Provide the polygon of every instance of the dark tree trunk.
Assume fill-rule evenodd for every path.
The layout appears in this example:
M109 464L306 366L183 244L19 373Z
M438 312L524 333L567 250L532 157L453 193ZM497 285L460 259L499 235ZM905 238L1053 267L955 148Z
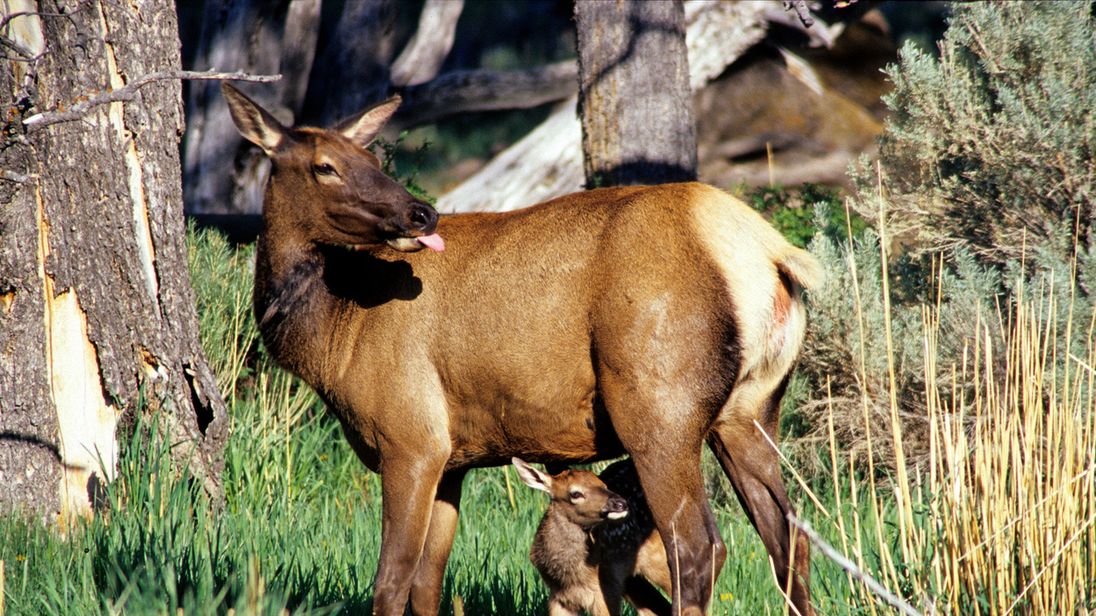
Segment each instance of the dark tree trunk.
M336 22L323 25L315 64L309 78L309 84L302 114L303 122L317 126L328 126L384 98L388 93L390 81L389 66L394 56L394 31L397 3L392 0L355 0L345 2Z
M222 450L229 431L225 407L200 347L193 298L188 277L177 140L183 129L179 82L172 80L147 84L131 100L96 107L79 120L26 129L20 120L36 113L64 108L103 89L118 88L147 73L180 68L177 25L173 4L167 0L124 2L9 1L7 9L40 14L13 19L5 36L19 41L23 51L4 50L0 65L0 92L15 105L4 105L0 194L0 509L22 508L63 517L90 513L96 488L113 478L118 451L117 426L139 408L157 410L173 449L214 498L221 497Z
M320 18L321 0L291 0L287 2L269 2L265 0L209 0L202 16L202 32L192 68L270 74L281 73L284 77L272 86L266 86L256 96L286 124L294 126L303 103L315 54ZM184 143L184 190L187 212L194 214L223 213L260 213L263 187L268 161L241 139L232 122L217 82L202 81L189 83L186 108L187 122Z
M680 0L669 2L578 0L575 5L580 83L579 113L581 117L587 187L696 180L697 154L686 48L683 5Z

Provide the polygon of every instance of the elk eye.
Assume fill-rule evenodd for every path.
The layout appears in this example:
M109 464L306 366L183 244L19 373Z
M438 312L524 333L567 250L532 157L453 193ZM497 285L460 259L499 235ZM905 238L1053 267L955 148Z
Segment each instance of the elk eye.
M569 495L572 501L577 501L581 500L585 498L583 492L576 490L572 490Z
M327 163L318 163L313 165L313 169L314 173L318 175L329 176L337 176L338 174L335 168L331 164Z

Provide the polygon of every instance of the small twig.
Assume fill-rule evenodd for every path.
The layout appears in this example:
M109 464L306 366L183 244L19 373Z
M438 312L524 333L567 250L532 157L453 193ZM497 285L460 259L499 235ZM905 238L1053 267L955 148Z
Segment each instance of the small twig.
M14 61L20 61L27 62L39 58L42 54L33 55L29 49L14 40L0 33L0 46L10 49L20 56L20 58L11 58L7 56L2 56L6 59L10 59Z
M914 607L891 592L869 574L862 570L835 548L823 539L813 530L808 522L799 519L790 512L787 516L789 523L804 533L811 542L821 550L823 554L855 578L865 584L867 588L884 602L900 612L909 616L923 616Z
M31 178L31 176L4 169L0 171L0 180L4 180L16 183L27 183Z
M18 11L7 15L0 19L0 30L2 30L13 20L20 17L35 15L35 13L27 11Z
M23 120L23 124L29 127L42 127L57 123L77 120L84 116L91 108L114 102L131 100L140 88L153 82L176 79L183 80L230 80L260 82L272 82L280 79L282 75L256 75L240 72L194 71L170 70L150 73L137 78L122 88L105 92L78 103L65 111L50 111L36 114Z
M793 0L784 2L784 10L794 10L794 11L805 28L809 28L814 24L814 20L811 16L805 0Z

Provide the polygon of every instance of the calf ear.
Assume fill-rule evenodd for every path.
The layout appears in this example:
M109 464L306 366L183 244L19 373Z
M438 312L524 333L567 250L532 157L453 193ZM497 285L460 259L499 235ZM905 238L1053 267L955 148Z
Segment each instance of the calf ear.
M551 493L552 477L543 472L538 470L517 457L513 457L512 462L516 469L522 481L531 488Z
M243 137L261 148L269 157L283 141L288 131L283 125L268 112L233 86L226 82L222 82L222 92L228 104L231 115L236 126Z
M363 147L367 146L373 141L396 111L401 103L401 98L397 94L384 101L339 123L336 129L339 133Z

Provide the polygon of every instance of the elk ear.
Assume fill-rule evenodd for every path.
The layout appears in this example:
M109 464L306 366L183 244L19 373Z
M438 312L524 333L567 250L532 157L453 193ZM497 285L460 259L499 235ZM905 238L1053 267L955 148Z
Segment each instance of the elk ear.
M530 465L517 457L513 457L512 462L516 469L522 481L531 488L547 492L551 492L552 481L552 477L534 468Z
M233 86L226 82L222 82L222 92L228 104L231 115L236 126L243 137L261 148L269 157L284 140L288 131L283 125L268 112Z
M336 128L339 133L363 147L367 146L372 142L396 111L401 103L401 99L397 94L390 98L366 110L339 123Z

